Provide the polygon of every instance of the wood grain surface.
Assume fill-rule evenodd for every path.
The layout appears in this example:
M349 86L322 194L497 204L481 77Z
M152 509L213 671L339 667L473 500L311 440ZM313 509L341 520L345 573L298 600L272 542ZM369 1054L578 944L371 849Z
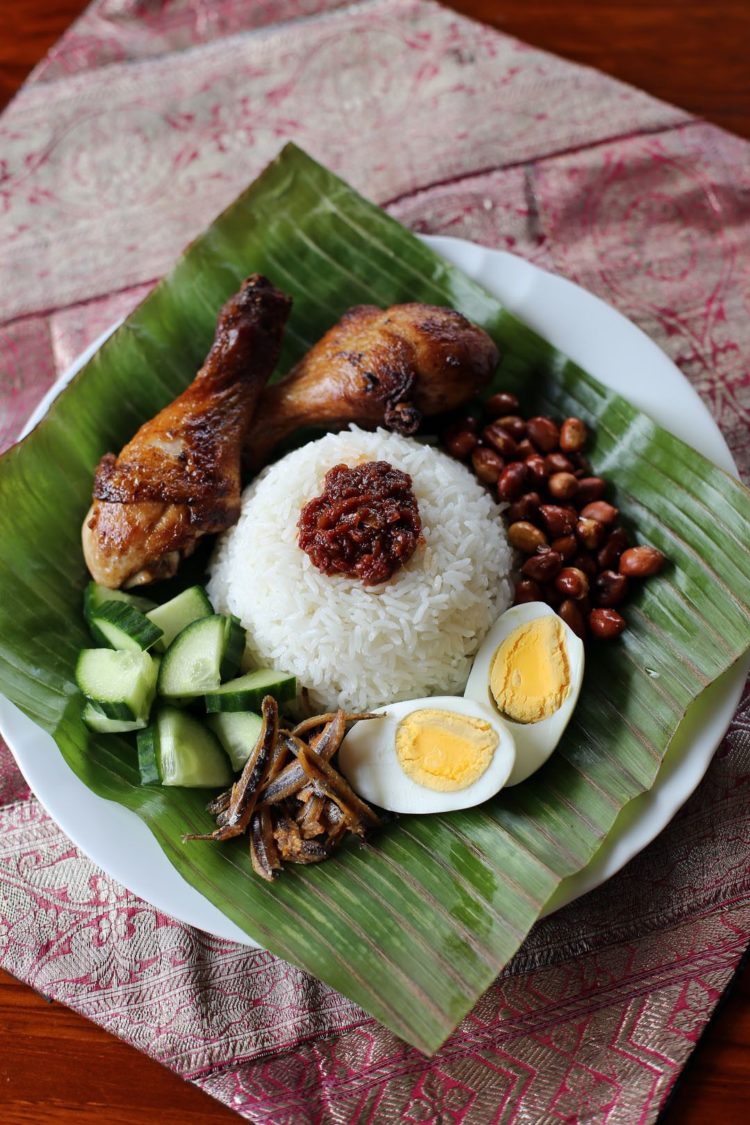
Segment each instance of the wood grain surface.
M639 0L452 0L451 6L546 50L601 69L745 137L750 137L750 0L718 0L714 2ZM82 1125L105 1122L109 1125L210 1125L238 1120L237 1116L141 1054L64 1007L44 1000L28 987L0 971L0 1119L4 1125ZM744 969L695 1053L662 1120L662 1125L738 1125L750 1120L750 970ZM0 0L0 107L7 102L29 71L85 6L77 0Z

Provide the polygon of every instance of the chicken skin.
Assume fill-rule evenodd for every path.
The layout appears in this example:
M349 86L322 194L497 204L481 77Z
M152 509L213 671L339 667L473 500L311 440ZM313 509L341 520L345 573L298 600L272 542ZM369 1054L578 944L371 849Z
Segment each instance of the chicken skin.
M253 275L226 303L219 314L214 342L203 365L190 386L150 421L144 424L118 456L108 452L96 469L92 505L82 525L83 554L91 575L98 582L110 588L133 587L173 576L181 559L192 553L199 537L224 530L238 520L240 508L240 469L243 443L263 389L278 360L284 327L292 301L260 275Z
M245 440L244 461L253 470L264 465L277 443L301 426L340 427L352 422L368 427L383 425L402 434L414 434L423 417L455 409L470 400L490 380L500 356L489 335L455 310L415 303L382 308L361 305L348 310L281 382L265 389Z

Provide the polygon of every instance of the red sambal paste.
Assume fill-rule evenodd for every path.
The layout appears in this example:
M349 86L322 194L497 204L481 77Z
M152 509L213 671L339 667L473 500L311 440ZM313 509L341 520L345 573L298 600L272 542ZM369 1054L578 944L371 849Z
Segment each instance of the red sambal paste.
M332 467L325 476L323 492L303 506L298 523L300 546L319 570L326 575L338 574L360 579L365 585L376 585L386 581L412 557L421 536L421 519L410 476L384 461L371 461L351 467L342 464Z

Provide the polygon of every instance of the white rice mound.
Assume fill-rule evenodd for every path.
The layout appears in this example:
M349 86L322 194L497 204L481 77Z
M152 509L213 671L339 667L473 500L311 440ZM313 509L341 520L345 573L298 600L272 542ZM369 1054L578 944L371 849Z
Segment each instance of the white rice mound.
M295 675L317 711L341 708L362 710L410 698L463 692L473 657L490 626L511 602L511 554L498 506L466 467L431 447L380 429L373 433L353 427L348 431L329 435L295 450L267 469L243 492L240 521L221 537L210 564L209 596L217 612L236 614L247 631L250 661ZM352 465L380 459L411 475L422 521L423 544L418 545L410 561L386 583L366 588L360 580L322 574L298 545L298 520L302 506L321 493L326 472L338 463Z

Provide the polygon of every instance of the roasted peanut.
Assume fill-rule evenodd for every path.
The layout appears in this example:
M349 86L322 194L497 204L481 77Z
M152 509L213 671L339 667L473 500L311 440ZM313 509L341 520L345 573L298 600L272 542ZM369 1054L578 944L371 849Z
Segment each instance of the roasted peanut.
M545 460L549 473L565 472L572 473L575 467L573 462L560 452L553 452L546 455Z
M552 608L556 610L564 599L564 595L555 587L554 582L549 582L541 586L540 599Z
M606 526L611 526L617 519L619 512L617 508L605 501L600 500L587 504L582 508L580 513L582 518L587 518L594 519Z
M519 441L526 437L527 424L521 417L515 414L501 416L496 422L501 426L517 441Z
M621 634L626 627L626 622L619 612L610 608L595 608L588 614L588 625L591 632L596 638L604 640L613 639Z
M514 605L522 604L534 601L540 600L540 588L537 582L528 578L522 578L516 583L514 597Z
M574 534L557 538L552 541L550 545L552 550L557 551L562 557L564 562L570 561L576 554L578 550L578 542Z
M622 528L615 528L603 546L599 551L597 557L598 566L602 569L609 569L616 567L623 552L629 546L629 540L627 532Z
M527 577L541 583L551 582L562 568L562 558L557 552L547 549L531 556L523 563L522 574Z
M593 599L597 606L612 607L620 604L625 599L628 589L628 578L611 570L604 570L594 578L592 591Z
M590 462L586 456L581 452L571 452L569 455L571 461L573 462L576 473L579 477L584 477L592 475L592 471Z
M539 453L533 453L525 459L525 463L531 475L532 480L535 486L539 487L544 485L547 477L547 472L544 459Z
M578 481L572 473L566 472L556 472L550 476L547 485L550 495L555 499L564 501L571 500L576 496L578 489Z
M562 619L572 630L577 636L584 640L586 635L586 624L585 617L578 603L572 599L564 599L557 608L557 612Z
M516 442L507 430L504 429L498 422L494 422L484 428L482 435L483 440L492 447L501 455L507 459L513 459L516 455Z
M589 588L589 579L583 571L575 567L564 567L558 573L555 579L556 588L567 597L577 600L587 595Z
M625 550L619 560L619 573L625 576L637 578L645 578L659 573L664 564L665 557L661 551L651 546L637 546Z
M587 430L584 422L580 418L571 417L564 421L560 430L559 444L562 451L570 453L580 451L586 443L587 437Z
M443 442L447 452L452 456L461 460L467 459L477 444L478 439L475 433L465 427L452 427L443 435Z
M571 565L579 569L588 576L589 580L593 579L597 572L597 567L593 558L589 555L579 554L573 558Z
M529 483L529 473L524 463L515 462L506 466L501 473L498 482L498 495L500 500L507 501L517 500L527 488Z
M523 438L517 443L516 456L518 459L525 460L530 456L538 452L528 439L529 438Z
M489 484L495 484L505 464L503 459L492 447L480 445L474 448L471 455L472 466L477 477L483 482Z
M488 416L494 419L504 416L511 415L517 415L519 410L519 401L515 395L505 392L501 392L493 395L485 402L485 409Z
M607 533L605 526L596 519L582 517L578 519L576 526L576 535L582 546L589 550L594 550L599 548L603 543Z
M539 507L541 503L541 497L537 492L531 491L522 496L509 507L505 514L507 518L511 523L524 520L531 522L535 522L539 517Z
M543 523L550 537L557 538L573 533L576 525L576 513L558 505L540 505L539 511Z
M580 508L601 499L605 490L605 481L599 477L582 477L578 479L578 487L576 495L576 501Z
M556 423L550 418L542 416L537 416L528 420L526 428L528 437L540 452L548 453L557 448L559 443L560 431Z
M519 521L511 524L508 530L508 540L513 547L527 554L533 554L538 548L547 546L547 539L543 532L528 521Z

